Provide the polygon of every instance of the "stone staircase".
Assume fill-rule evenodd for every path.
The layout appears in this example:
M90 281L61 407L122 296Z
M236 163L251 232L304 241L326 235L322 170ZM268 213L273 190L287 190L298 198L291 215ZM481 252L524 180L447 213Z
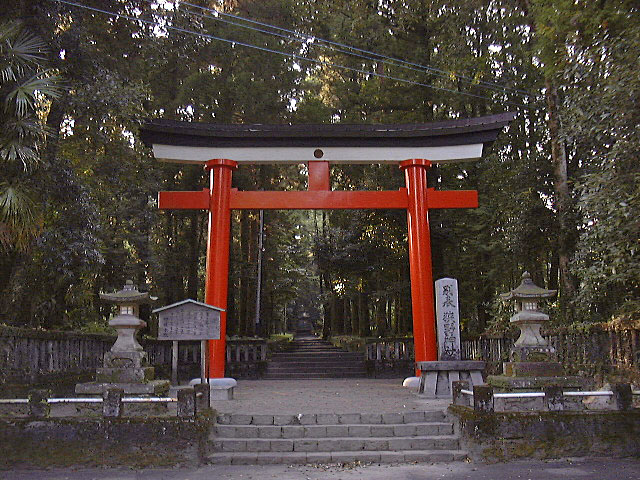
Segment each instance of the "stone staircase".
M330 343L309 335L294 339L287 351L272 354L267 366L264 379L305 379L366 377L366 369L362 353L345 351L330 344Z
M208 458L210 463L223 464L298 464L362 462L381 463L426 462L449 462L467 459L467 452L460 450L458 437L454 435L453 426L442 411L413 412L374 414L361 413L341 414L259 415L237 414L222 414L217 417L217 423L210 437L211 451Z

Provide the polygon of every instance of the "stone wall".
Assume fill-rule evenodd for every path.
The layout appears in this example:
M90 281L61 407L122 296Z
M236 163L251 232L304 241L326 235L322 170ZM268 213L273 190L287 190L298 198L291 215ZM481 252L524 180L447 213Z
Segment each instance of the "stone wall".
M69 418L27 419L0 419L0 443L3 447L3 453L0 459L0 471L16 467L31 467L42 468L80 466L94 467L99 466L122 466L138 468L181 465L196 466L204 462L207 449L207 440L212 424L207 417L186 420L176 418L78 419Z
M538 458L538 459L596 455L610 457L640 456L640 410L627 411L583 412L549 412L513 413L479 412L467 407L451 405L448 412L455 418L455 427L461 438L461 447L468 451L475 461L494 462L523 458Z

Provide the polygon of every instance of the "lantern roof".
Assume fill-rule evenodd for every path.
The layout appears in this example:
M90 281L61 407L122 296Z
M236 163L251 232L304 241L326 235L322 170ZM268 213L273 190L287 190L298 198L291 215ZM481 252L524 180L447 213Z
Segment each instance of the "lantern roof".
M99 295L102 300L113 303L120 304L138 304L154 301L158 298L150 296L148 292L141 292L137 290L137 286L134 285L132 280L126 280L124 287L119 291L111 293L100 293Z
M514 289L506 293L500 295L503 300L520 299L551 298L550 297L556 296L557 290L550 290L542 288L534 284L529 273L525 271L522 276L522 279L520 285Z

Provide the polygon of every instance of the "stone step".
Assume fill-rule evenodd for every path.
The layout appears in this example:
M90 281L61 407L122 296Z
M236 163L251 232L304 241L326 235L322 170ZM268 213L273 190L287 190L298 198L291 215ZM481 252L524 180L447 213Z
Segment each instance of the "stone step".
M319 425L286 425L282 426L270 425L216 425L213 439L231 438L240 439L271 438L275 439L314 438L355 437L373 437L380 438L395 437L453 435L453 424L444 422L432 422L430 423L388 424Z
M420 450L455 450L459 448L459 440L457 436L434 436L378 437L343 437L321 438L275 439L270 439L259 438L255 439L219 438L210 442L213 451L220 452L329 452L334 450L343 451L397 451Z
M414 424L438 422L446 422L446 417L443 411L435 410L431 411L414 411L398 413L345 413L341 414L331 413L309 413L294 415L275 415L225 414L217 415L217 425L274 425L278 426L297 425L345 425L364 424L368 425L379 424L393 425L402 424Z
M292 360L297 359L303 360L309 358L344 358L348 359L351 358L364 359L364 355L360 353L356 352L345 352L339 351L337 352L319 352L311 354L303 353L290 352L284 353L275 353L271 355L271 360L280 359L284 358Z
M357 365L360 364L364 365L364 360L360 359L361 358L345 360L341 358L315 358L309 357L309 358L290 360L275 359L270 361L269 364L283 364L289 365L293 364L298 365L344 365L346 361L350 364L352 363Z
M305 372L309 373L314 372L326 372L328 367L331 366L331 370L333 373L340 372L353 372L351 371L365 372L364 364L360 365L352 365L336 364L338 365L324 364L321 365L311 364L300 365L298 364L278 363L276 364L269 364L267 368L267 373L274 372L274 373L301 372Z
M268 380L314 380L336 378L367 378L366 372L353 373L335 373L331 372L323 373L299 373L295 372L289 373L266 373L261 379Z
M218 464L310 464L359 462L382 463L395 463L418 462L440 463L466 460L468 456L467 452L460 450L402 450L400 451L339 451L317 452L269 452L243 453L221 452L209 455L208 462Z

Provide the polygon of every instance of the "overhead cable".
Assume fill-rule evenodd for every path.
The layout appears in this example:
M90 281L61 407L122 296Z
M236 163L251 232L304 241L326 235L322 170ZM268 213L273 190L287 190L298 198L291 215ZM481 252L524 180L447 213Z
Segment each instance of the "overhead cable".
M346 44L325 39L315 36L247 18L210 8L200 6L184 1L180 1L180 5L185 5L216 14L210 15L199 14L207 18L256 31L294 40L292 37L237 23L222 19L217 16L223 16L274 29L299 37L299 41L305 42L312 41L349 49L367 55L362 55L339 49L332 50L367 59L379 61L386 64L397 66L411 70L428 73L445 78L455 77L471 84L497 90L508 91L525 96L532 96L529 92L523 90L510 88L493 82L480 81L469 77L433 67L395 58L379 53L362 49ZM150 3L155 0L145 0ZM374 59L370 56L380 57Z
M166 24L161 24L157 22L97 8L67 0L51 0L49 1L68 5L104 14L118 18L122 18L158 27L172 30L213 40L224 42L233 45L238 45L257 50L276 54L295 59L309 62L324 66L328 66L405 83L417 86L421 86L433 89L474 98L482 99L497 103L501 103L522 108L530 108L529 106L504 100L497 100L490 97L460 91L443 87L439 87L394 76L325 61L319 60L281 51L244 42L229 39Z

